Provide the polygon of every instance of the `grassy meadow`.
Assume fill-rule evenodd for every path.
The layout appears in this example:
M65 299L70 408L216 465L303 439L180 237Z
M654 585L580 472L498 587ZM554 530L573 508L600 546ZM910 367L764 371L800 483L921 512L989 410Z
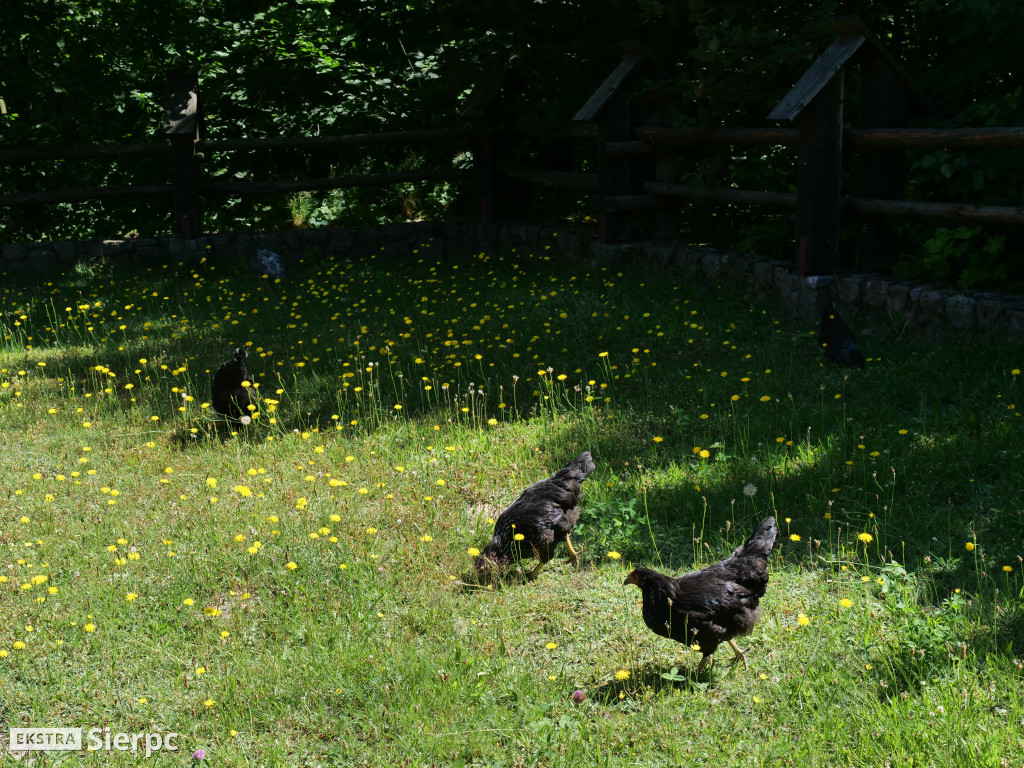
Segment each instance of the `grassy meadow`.
M211 260L147 269L84 265L43 281L6 276L0 293L0 643L0 765L18 762L6 748L6 727L110 727L114 733L177 732L178 753L101 752L86 759L96 765L176 765L201 760L215 766L569 766L1024 766L1024 424L1024 347L1001 339L921 339L892 322L857 319L868 367L844 370L824 363L814 326L740 287L707 285L612 268L565 265L541 253L486 253L437 261L426 242L405 260L330 261L307 253L300 280L263 282L239 264ZM700 655L645 629L637 589L621 585L633 563L677 574L723 557L770 513L782 531L760 622L750 637L748 670L723 646L709 672L693 676ZM492 586L469 584L473 554L488 540L495 516L525 488L586 449L596 458L573 541L584 548L579 569L557 558L534 581ZM213 371L245 344L261 402L252 424L232 430L208 406ZM68 755L33 753L17 764L61 764Z

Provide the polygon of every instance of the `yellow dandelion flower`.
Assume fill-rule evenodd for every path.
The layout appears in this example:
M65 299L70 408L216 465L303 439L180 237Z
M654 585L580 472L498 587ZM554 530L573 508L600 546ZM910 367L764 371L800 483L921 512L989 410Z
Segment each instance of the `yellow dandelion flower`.
M797 618L798 624L805 627L810 624L810 620L804 613L800 613Z
M607 554L608 559L617 560L621 559L622 555L617 551L609 551Z
M845 608L850 608L853 604L852 599L844 598L839 601L839 605Z
M621 669L616 671L614 676L616 680L620 681L624 681L629 679L631 675L630 671L625 669Z
M873 541L873 536L869 533L863 532L858 534L858 538L861 542L865 543L869 543Z

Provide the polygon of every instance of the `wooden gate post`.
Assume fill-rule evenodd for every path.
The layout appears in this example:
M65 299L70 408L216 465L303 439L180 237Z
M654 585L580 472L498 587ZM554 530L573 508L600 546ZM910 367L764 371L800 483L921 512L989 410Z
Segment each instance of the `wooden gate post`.
M835 274L838 270L839 256L838 247L839 241L844 70L840 68L801 114L799 128L797 215L796 235L798 268L800 276Z
M646 52L628 54L591 96L573 118L576 122L596 122L598 127L599 163L599 190L600 238L602 242L626 242L630 236L630 212L612 204L610 199L631 195L631 167L629 155L608 153L607 142L629 141L632 134L629 85L651 59Z
M599 161L598 165L599 181L599 205L600 239L605 243L629 241L630 237L630 212L610 209L608 202L612 197L631 195L631 164L629 155L613 155L607 152L607 142L631 140L630 95L627 89L622 89L610 99L598 122Z
M859 125L863 128L901 128L906 126L908 114L907 91L889 66L879 57L868 57L863 61ZM906 151L899 147L866 147L859 153L858 195L863 198L890 200L901 200L905 198ZM894 228L889 222L876 219L867 219L861 228L857 244L857 266L860 271L889 273L896 261L899 253L899 239Z
M478 214L480 223L494 223L518 215L524 207L529 191L525 183L503 177L501 171L502 165L513 161L517 151L513 133L505 127L513 103L523 90L522 78L508 62L478 81L459 116L472 122L473 173L475 193L478 204Z
M168 85L163 128L171 143L173 163L174 233L177 238L190 239L198 237L202 230L198 206L195 144L199 139L201 115L199 107L198 78L196 73L172 68L167 70Z

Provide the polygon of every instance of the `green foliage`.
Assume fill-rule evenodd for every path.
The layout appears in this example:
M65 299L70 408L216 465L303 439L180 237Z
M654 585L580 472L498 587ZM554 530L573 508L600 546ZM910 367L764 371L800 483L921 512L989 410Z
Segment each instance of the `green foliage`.
M1008 265L1004 259L1006 238L1002 236L991 236L979 227L959 227L954 229L942 227L936 230L933 236L925 242L923 248L924 254L919 266L912 262L902 262L898 273L924 279L954 282L966 288L972 288L981 285L1001 285L1008 276Z
M0 116L0 140L6 146L144 143L158 138L167 66L199 72L207 138L308 136L458 125L461 102L483 75L512 59L518 81L505 87L504 127L527 131L515 161L531 164L559 155L574 169L593 166L592 152L565 153L549 141L621 59L621 41L636 38L660 64L632 105L636 121L700 127L767 125L766 115L834 37L833 15L858 12L936 107L936 114L915 119L918 125L954 127L1024 124L1024 94L1015 31L1024 25L1024 5L1014 0L877 0L871 3L801 2L754 4L737 0L610 0L597 12L584 0L521 2L452 0L442 3L377 0L373 3L171 0L156 7L122 0L8 3L0 9L0 93L7 111ZM252 199L208 199L204 215L207 230L384 222L467 214L465 188L422 184ZM470 160L463 147L441 146L420 150L218 152L206 156L201 173L213 180L297 179L425 167L462 167ZM1018 203L1024 179L1021 150L909 152L908 199L1006 205ZM166 199L127 199L0 210L0 223L8 240L168 234L171 225ZM787 191L796 185L793 147L709 147L679 158L674 177L684 184ZM694 202L683 210L687 238L720 246L788 257L793 233L786 219L764 209ZM167 157L90 161L36 162L0 168L2 192L168 181ZM1005 236L1004 276L954 252L961 246L929 225L900 225L909 229L905 247L909 259L943 261L949 280L979 286L1020 278L1021 233L994 234L986 248ZM589 198L545 191L528 214L549 217L592 213ZM857 124L859 75L853 67L846 88L847 121ZM856 169L849 162L843 188L855 193ZM844 253L852 252L853 226L845 235ZM907 268L922 275L932 268L926 263ZM927 241L946 256L921 251Z

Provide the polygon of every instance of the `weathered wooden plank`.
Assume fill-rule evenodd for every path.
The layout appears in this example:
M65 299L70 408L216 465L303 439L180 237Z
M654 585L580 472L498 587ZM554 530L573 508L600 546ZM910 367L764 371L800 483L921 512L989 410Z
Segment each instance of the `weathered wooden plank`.
M607 209L606 201L612 197L632 194L629 156L612 156L605 149L608 143L629 139L631 132L630 94L628 89L618 89L601 112L599 123L598 193L600 238L602 242L625 242L631 238L631 225L628 213Z
M496 100L500 98L502 89L512 70L507 62L483 76L474 86L466 101L465 105L459 113L459 118L472 119L482 117L492 106Z
M0 149L0 163L9 164L18 164L39 161L67 159L109 158L127 156L140 156L168 154L172 151L168 143L157 143L118 145L100 145L73 147L45 147Z
M509 178L527 182L546 187L578 190L590 192L598 192L598 174L594 173L563 171L532 167L508 163L501 163L498 167L501 172Z
M624 212L647 211L655 209L659 204L659 197L651 194L646 194L642 195L624 195L608 197L605 201L605 209L610 212Z
M12 206L33 204L86 201L122 197L135 197L172 195L174 190L172 184L162 185L132 185L101 187L74 188L27 193L0 195L0 206Z
M429 141L440 141L468 138L472 132L469 127L388 132L365 134L327 135L312 137L289 137L204 140L197 143L197 151L226 151L280 149L306 149L311 150L332 148L338 146L356 146L386 144L413 144Z
M798 154L798 201L796 234L798 271L802 276L835 274L838 269L838 250L840 209L844 72L839 69L818 93L812 104L800 114L800 142Z
M906 126L908 114L908 99L904 83L880 56L867 56L862 59L861 72L859 123L862 128L891 128ZM898 147L876 146L864 146L858 154L858 197L895 200L903 198L906 181L905 149ZM900 239L894 228L887 221L867 221L858 231L856 247L856 270L862 272L889 272L896 263L900 249Z
M847 130L844 134L844 141L854 149L875 147L973 149L1024 148L1024 127L999 127L944 129L899 128L895 127L861 128Z
M626 56L607 78L594 92L573 118L574 121L596 121L601 114L628 83L630 79L642 66L648 59L647 54L640 53Z
M908 109L919 115L933 114L936 110L917 85L906 73L888 50L860 18L856 14L833 19L833 26L839 36L863 35L869 45L862 50L862 56L878 59L898 82L908 99Z
M768 115L769 120L795 120L811 102L827 85L864 43L866 39L863 33L838 37L801 77L793 87Z
M365 186L381 186L397 183L421 181L441 181L464 182L472 180L472 170L452 169L450 170L422 170L360 175L331 178L279 181L217 182L208 182L200 185L200 192L233 195L261 194L268 193L283 193Z
M738 145L755 144L798 145L799 130L792 128L721 128L707 129L656 127L635 128L633 132L634 139L644 142L650 142L656 145L683 145L687 146L704 143Z
M952 220L990 224L1024 225L1024 207L1002 206L974 206L958 203L868 199L853 197L842 197L839 206L844 210L867 216ZM720 188L694 188L684 185L647 182L641 188L649 194L612 198L608 203L623 210L640 210L654 204L645 201L653 196L763 205L782 208L794 208L797 204L797 194L793 193Z
M840 205L845 210L868 216L949 220L982 224L999 224L1024 225L1024 207L1002 206L985 206L977 207L960 203L865 199L866 198L843 198Z
M642 185L642 189L651 195L698 200L704 200L748 204L754 204L785 208L795 208L797 204L797 194L793 193L709 187L696 188L685 185L660 182L647 182Z

